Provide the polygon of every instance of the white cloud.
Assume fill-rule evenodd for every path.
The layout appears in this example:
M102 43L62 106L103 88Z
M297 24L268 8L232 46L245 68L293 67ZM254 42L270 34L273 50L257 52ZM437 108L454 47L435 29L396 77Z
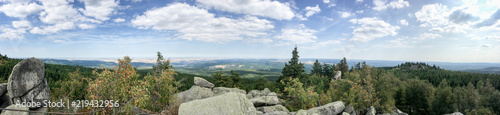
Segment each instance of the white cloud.
M390 45L384 45L382 46L389 47L412 47L407 45L405 45L409 42L405 40L409 39L408 38L406 35L405 37L397 38L393 40L391 40L388 42L392 44Z
M254 38L256 39L252 38L247 39L243 40L248 43L264 43L265 44L270 43L274 40L267 38L259 38L261 39Z
M330 1L328 0L324 0L322 1L326 4L330 3Z
M78 9L86 16L93 17L96 19L103 21L108 20L110 15L118 5L119 1L111 0L79 0L82 1L85 5L85 9Z
M487 40L500 41L500 36L486 36L482 37L473 37L472 40Z
M353 35L351 39L349 39L353 41L366 42L374 39L391 35L393 36L399 33L395 32L401 28L398 26L393 26L375 17L371 17L373 18L352 19L348 21L354 24L358 24L361 25L357 27L353 30L352 35Z
M30 22L25 20L21 20L23 21L12 21L12 24L14 28L18 28L29 29L32 27Z
M223 17L215 17L215 14L209 13L207 10L198 8L184 3L175 3L159 8L155 8L147 11L131 20L134 27L142 29L169 30L177 31L176 37L179 38L189 40L196 40L210 42L217 42L222 43L237 40L242 40L245 38L255 38L267 35L267 31L275 27L270 21L252 16L245 16L244 18L234 19Z
M362 3L364 1L362 0L356 0L356 3Z
M117 18L113 20L113 21L118 23L126 21L125 19L121 18Z
M452 11L447 8L447 6L437 3L435 4L431 4L425 5L419 10L415 13L415 17L417 18L417 21L422 23L419 27L431 27L431 31L441 32L446 33L466 33L465 29L466 29L470 28L468 24L470 23L462 23L464 22L468 22L467 20L473 19L472 18L465 18L462 16L468 16L462 12L458 10ZM449 15L452 14L453 13L453 15Z
M371 9L379 11L384 10L388 8L396 9L400 9L405 7L409 7L410 5L408 1L400 0L394 1L387 3L389 1L385 0L373 0L373 4L376 5Z
M360 14L364 12L363 10L358 10L355 12Z
M95 28L95 25L85 24L79 24L78 27L82 29L91 29Z
M345 18L355 15L355 14L348 12L344 12L338 11L339 14L341 18Z
M295 15L287 3L281 3L277 1L263 0L249 0L245 1L237 0L197 0L197 5L201 7L218 10L235 13L244 14L254 15L259 16L268 17L280 20L288 20L292 19Z
M489 44L484 44L484 43L479 46L485 48L490 48L492 46Z
M317 38L314 34L318 31L307 28L304 24L301 24L297 27L299 28L292 28L282 29L280 35L274 36L274 38L281 40L282 40L281 44L278 45L298 44L310 43L315 42L315 41Z
M3 12L6 16L20 18L24 18L29 15L39 13L42 9L43 11L43 7L39 5L36 3L23 4L19 3L8 3L10 4L5 4L1 6L0 7L0 12Z
M422 40L431 39L439 38L442 38L442 35L430 33L422 33L424 34L420 34L420 36L414 39Z
M72 22L64 22L66 23L61 23L49 26L40 27L36 27L31 30L30 29L30 33L39 34L48 34L57 32L63 30L67 30L74 29L75 27L74 23Z
M4 25L0 26L0 41L4 40L8 40L23 39L24 37L25 30L23 29L13 29L8 27Z
M407 26L408 26L408 22L404 19L402 19L401 21L400 19L400 24Z
M127 1L138 2L142 2L142 0L125 0Z
M319 7L319 5L317 5L314 7L308 6L304 9L307 11L305 15L307 17L309 17L315 14L320 12L321 10Z

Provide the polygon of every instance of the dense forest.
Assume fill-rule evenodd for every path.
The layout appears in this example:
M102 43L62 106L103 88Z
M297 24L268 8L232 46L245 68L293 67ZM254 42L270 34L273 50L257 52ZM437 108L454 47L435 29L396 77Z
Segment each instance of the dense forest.
M441 114L459 112L474 115L500 114L500 74L483 74L443 70L439 67L420 62L406 62L394 67L382 67L378 68L368 65L364 62L360 62L354 65L348 65L346 57L336 64L326 64L316 60L309 74L305 72L304 65L300 62L297 48L293 49L291 59L285 65L279 78L269 79L263 76L256 79L249 79L241 78L237 70L232 70L228 73L221 70L209 76L197 76L204 78L218 86L227 87L236 87L248 91L256 89L260 90L267 88L279 94L286 102L285 106L292 111L320 106L327 103L340 100L352 106L356 109L364 109L374 105L378 113L389 113L392 108L396 107L405 112L413 115L424 114ZM119 100L125 107L116 110L126 111L133 107L138 107L155 112L163 110L175 110L175 102L171 95L189 89L193 84L193 74L175 72L175 68L170 65L170 61L163 59L162 54L158 52L158 59L153 69L137 69L130 65L131 60L127 56L120 60L114 69L96 68L91 68L80 66L67 65L45 64L46 77L51 88L51 100L66 99L74 100L85 99L89 100L96 99L112 99ZM13 59L0 54L0 82L6 83L12 68L22 59ZM342 79L338 80L333 79L337 71L341 72ZM59 108L51 108L50 111L72 111ZM87 108L78 111L91 111L97 108Z

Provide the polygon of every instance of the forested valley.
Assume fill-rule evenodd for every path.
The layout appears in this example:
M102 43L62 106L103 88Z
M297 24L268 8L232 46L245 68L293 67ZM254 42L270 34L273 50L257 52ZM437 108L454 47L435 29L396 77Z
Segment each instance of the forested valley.
M304 66L300 61L296 46L292 52L292 58L285 65L278 80L273 80L263 77L250 79L246 78L241 78L237 72L233 71L229 73L217 72L209 76L197 76L204 78L218 86L227 87L233 87L249 91L254 89L261 90L268 88L282 97L287 103L283 105L291 111L315 107L339 100L358 109L364 109L374 105L378 113L390 113L393 108L398 108L402 111L413 115L428 114L442 114L460 112L469 115L481 115L500 114L500 74L482 74L444 70L437 66L419 62L406 62L394 67L372 67L364 62L360 62L354 65L348 65L345 57L337 64L325 64L316 60L310 73L305 73ZM118 60L118 64L113 69L99 68L91 68L80 66L49 64L45 64L45 73L51 92L51 100L67 99L72 100L103 100L108 99L121 100L124 106L120 110L127 111L133 108L137 107L156 112L163 110L176 111L175 100L172 96L176 93L187 90L193 85L194 74L176 72L174 67L170 65L170 61L164 59L162 54L158 52L158 59L153 69L138 69L130 65L131 59L127 56ZM10 58L0 54L0 83L6 83L13 68L21 59ZM63 108L49 108L50 111L73 111ZM97 109L89 107L77 111L89 111ZM338 71L341 75L341 79L334 78Z

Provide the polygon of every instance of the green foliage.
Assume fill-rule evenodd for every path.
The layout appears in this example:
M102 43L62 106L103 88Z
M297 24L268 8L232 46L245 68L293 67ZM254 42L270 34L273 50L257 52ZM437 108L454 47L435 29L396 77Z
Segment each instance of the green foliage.
M431 103L434 97L434 92L435 90L432 84L428 83L428 82L416 79L412 79L408 81L407 82L408 86L406 88L406 100L413 110L413 114L426 114L430 113L430 111Z
M435 94L435 98L432 102L432 113L435 114L440 114L453 113L455 110L453 106L454 102L453 96L453 92L452 87L450 87L448 83L445 78L444 80L442 80L437 89Z
M313 65L313 69L312 69L310 74L313 75L315 74L320 75L322 74L323 70L321 65L318 61L317 59Z
M291 60L286 63L285 66L282 71L282 74L278 80L279 81L283 80L284 79L288 79L288 77L297 78L301 78L304 74L305 70L304 69L304 63L303 65L300 61L299 63L299 57L297 49L297 47L296 46L292 52L292 56Z
M383 74L379 76L377 81L375 84L375 89L377 92L377 98L380 99L380 110L384 113L391 113L393 108L395 107L396 101L395 97L397 92L402 84L402 83L397 77L396 78L392 72L386 72L388 73L383 73Z
M219 87L231 87L236 88L241 86L241 77L240 79L239 74L232 71L231 71L229 75L222 73L222 69L220 72L217 72L213 74L212 75L215 80L215 85Z
M294 78L290 77L289 79L280 81L282 85L285 85L283 93L285 95L285 99L288 104L286 105L287 109L291 110L292 111L296 111L300 109L306 109L311 108L317 106L316 103L318 101L319 97L318 93L314 92L314 87L304 88L303 85L298 78Z
M326 76L330 79L332 79L334 77L335 71L334 73L335 65L336 64L331 65L324 63L322 69L323 67L322 74L320 75L325 76Z
M343 72L342 73L342 76L344 76L346 72L347 73L349 69L349 66L348 66L346 58L344 57L337 66L336 70L339 71Z

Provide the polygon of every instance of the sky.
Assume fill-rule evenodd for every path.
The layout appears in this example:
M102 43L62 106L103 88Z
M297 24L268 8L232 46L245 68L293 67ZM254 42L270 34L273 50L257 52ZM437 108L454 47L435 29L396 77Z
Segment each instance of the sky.
M224 0L57 0L0 0L0 53L12 57L67 58L77 57L82 58L117 58L125 56L136 57L155 57L158 50L166 57L243 58L290 58L293 47L298 46L300 58L318 58L339 59L343 57L350 59L375 60L464 62L500 62L500 0L494 0L372 0Z

